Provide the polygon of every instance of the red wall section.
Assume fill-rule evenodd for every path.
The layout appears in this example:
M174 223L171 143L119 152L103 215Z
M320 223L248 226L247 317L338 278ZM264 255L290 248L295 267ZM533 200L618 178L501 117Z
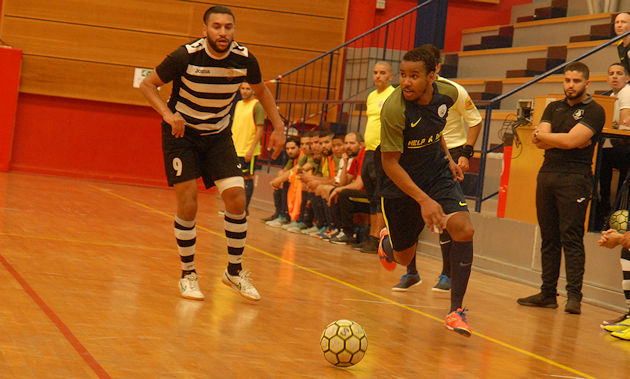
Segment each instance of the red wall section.
M493 4L477 2L466 0L449 0L447 19L445 45L445 52L461 51L461 33L463 29L485 26L510 24L511 6L532 2L532 0L500 0L500 4ZM350 0L346 39L352 38L418 5L418 0L386 0L386 10L376 10L375 1L355 0Z
M500 4L491 4L467 1L468 0L449 0L449 5L447 15L447 22L444 52L460 51L462 47L461 44L461 34L462 30L470 28L495 25L505 25L510 23L511 13L511 6L533 2L530 0L500 0Z
M87 178L163 186L165 181L161 148L161 135L160 118L151 108L36 95L20 94L18 106L11 168L15 170Z
M12 152L12 144L14 136L15 124L17 110L18 92L19 83L22 60L22 50L0 46L0 143L0 171L6 171L9 169Z

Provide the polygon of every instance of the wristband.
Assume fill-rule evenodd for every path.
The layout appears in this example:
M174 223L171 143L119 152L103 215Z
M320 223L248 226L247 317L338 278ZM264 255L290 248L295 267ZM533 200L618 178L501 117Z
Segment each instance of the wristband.
M473 156L474 152L474 150L473 146L469 145L463 145L462 148L462 156L467 157L465 158L469 159Z

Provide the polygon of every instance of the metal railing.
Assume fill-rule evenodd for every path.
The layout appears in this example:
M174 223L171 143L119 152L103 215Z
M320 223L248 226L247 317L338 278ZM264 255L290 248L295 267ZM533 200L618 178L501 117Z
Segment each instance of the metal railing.
M394 72L398 72L398 65L403 55L415 45L417 15L421 8L435 0L428 0L327 52L320 55L291 70L280 75L271 81L276 84L275 96L280 108L280 112L289 123L296 125L305 125L307 121L320 126L326 122L340 124L346 119L353 125L348 125L347 131L359 131L362 120L352 116L341 103L333 107L329 101L335 100L354 101L364 101L372 88L372 68L377 61L385 61L391 64Z
M502 100L542 80L556 72L563 69L567 65L574 62L579 61L597 52L630 35L630 31L606 41L602 44L595 47L583 54L571 60L552 68L547 71L506 93L493 98L488 101L489 105L486 109L484 123L482 133L482 139L480 156L479 173L475 201L475 211L480 213L482 202L487 200L497 195L498 191L484 197L483 192L486 162L488 153L495 151L503 147L503 143L488 149L490 129L491 117L493 105L498 103Z

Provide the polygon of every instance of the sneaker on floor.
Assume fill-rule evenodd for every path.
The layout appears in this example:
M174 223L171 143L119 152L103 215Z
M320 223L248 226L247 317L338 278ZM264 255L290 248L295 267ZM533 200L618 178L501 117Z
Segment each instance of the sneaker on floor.
M275 219L267 222L265 224L272 227L281 227L289 222L284 218L285 217L280 216Z
M229 286L236 290L244 297L249 300L256 301L260 300L261 297L255 287L250 283L249 278L250 272L242 270L238 275L234 276L230 275L226 269L223 274L222 281L225 285Z
M581 314L581 304L579 300L572 298L568 298L565 308L565 312L572 314Z
M517 303L521 305L528 306L548 308L557 308L558 306L557 301L555 296L549 297L545 297L542 293L538 293L529 297L521 298L517 299Z
M331 236L332 236L338 232L336 229L331 229L327 227L324 227L324 231L322 231L314 235L316 238L325 240L329 240Z
M609 332L615 332L630 328L630 319L625 319L627 320L621 321L621 322L605 326L604 329L605 330Z
M449 277L446 275L442 274L438 277L438 281L436 284L432 289L432 291L442 292L446 292L450 291L451 287L451 281Z
M314 225L301 231L303 233L301 234L311 235L319 232L320 228L317 227L317 225Z
M179 280L180 293L183 298L194 300L204 300L204 295L200 290L198 282L198 278L195 272L193 272L186 275Z
M468 337L472 336L472 332L466 321L466 316L465 312L469 310L467 309L458 308L456 311L451 312L446 316L445 325L448 329L454 331L463 336Z
M300 230L306 229L306 225L305 224L301 222L297 222L297 223L290 227L289 227L285 229L289 232L295 233L299 233L302 231Z
M622 322L627 320L630 321L630 312L628 313L616 318L608 320L604 320L600 325L600 326L603 330L605 327L605 326L614 324Z
M354 250L360 250L367 242L367 240L363 240L359 242L357 242L352 244L351 247Z
M279 216L276 214L274 214L268 217L267 217L260 219L264 222L270 221L275 219Z
M330 242L334 244L350 244L352 243L354 239L350 236L344 233L346 232L342 231L341 231L335 235L331 238L330 237Z
M217 212L218 215L223 216L225 215L225 210L221 210Z
M377 254L378 250L379 243L379 239L373 236L369 236L365 241L365 243L361 246L359 250L363 253L373 254Z
M298 222L294 220L295 221L291 221L281 226L282 229L287 230L294 227L298 224Z
M391 288L394 291L401 292L405 292L410 288L421 283L422 281L418 273L413 274L411 273L407 273L401 277L400 282Z
M626 340L630 341L630 327L627 328L622 330L616 331L611 333L611 336L624 340Z
M379 260L382 265L386 270L391 271L395 269L397 264L393 261L388 258L382 247L382 243L384 238L388 235L388 231L387 228L383 228L380 233L380 238L378 248L378 254Z

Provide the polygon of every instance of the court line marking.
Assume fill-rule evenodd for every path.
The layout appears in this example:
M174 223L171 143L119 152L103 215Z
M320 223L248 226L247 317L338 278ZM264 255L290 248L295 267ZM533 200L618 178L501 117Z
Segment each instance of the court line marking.
M0 253L0 262L6 269L22 287L24 290L44 313L53 323L80 356L89 366L99 378L111 379L111 377L85 347L81 343L69 328L41 298L26 281Z
M342 280L300 265L256 247L246 244L245 246L266 256L327 279L383 301L400 307L415 313L442 323L442 319L418 310L375 293L364 289ZM569 372L579 375L584 378L595 379L595 377L582 372L534 353L525 350L501 341L481 333L472 331L474 335L506 348L536 359ZM150 211L167 217L173 220L174 216L145 204L136 201L116 193L111 190L106 190L91 184L87 185L97 190ZM196 227L209 233L225 239L225 235L212 230L197 224Z

